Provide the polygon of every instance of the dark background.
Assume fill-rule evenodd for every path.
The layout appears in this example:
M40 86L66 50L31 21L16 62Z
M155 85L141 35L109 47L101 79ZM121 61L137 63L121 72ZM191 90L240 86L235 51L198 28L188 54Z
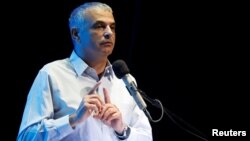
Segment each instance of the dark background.
M110 5L113 9L117 27L117 39L114 51L109 60L113 62L118 59L126 60L132 75L136 78L138 85L149 97L160 99L165 107L205 134L209 140L245 140L247 137L211 137L212 129L243 131L248 130L247 122L249 111L247 104L248 100L249 89L249 25L248 21L249 17L248 10L245 3L215 2L173 2L132 0L127 1L121 0L101 1ZM0 133L7 136L1 136L2 140L15 140L19 127L28 92L39 69L45 64L52 61L68 57L73 49L69 35L67 21L71 10L76 6L84 2L83 0L66 0L55 3L43 0L32 2L10 2L6 10L1 10L2 16L2 56L3 86L2 93L4 97L1 104L2 110L1 114L2 124L8 124L3 130L8 131ZM157 123L151 122L155 141L181 141L185 140L196 141L202 140L186 132L173 123L165 114L163 119ZM160 110L148 104L148 109L155 120L160 116Z

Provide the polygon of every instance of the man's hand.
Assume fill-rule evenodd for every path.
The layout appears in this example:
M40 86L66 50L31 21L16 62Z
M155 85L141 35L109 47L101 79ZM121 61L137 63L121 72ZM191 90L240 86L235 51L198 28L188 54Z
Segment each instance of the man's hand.
M73 128L79 123L80 123L86 120L92 113L93 112L95 114L101 113L101 112L103 108L103 104L104 104L99 95L95 93L96 90L99 86L101 82L98 82L88 93L88 95L85 95L82 100L78 108L74 114L70 115L69 120L70 123Z
M104 97L105 101L105 103L102 110L99 114L94 116L95 118L100 119L104 123L109 126L113 128L116 132L121 133L124 129L126 125L124 124L122 119L122 115L118 108L113 104L111 102L110 97L108 93L106 88L103 88Z

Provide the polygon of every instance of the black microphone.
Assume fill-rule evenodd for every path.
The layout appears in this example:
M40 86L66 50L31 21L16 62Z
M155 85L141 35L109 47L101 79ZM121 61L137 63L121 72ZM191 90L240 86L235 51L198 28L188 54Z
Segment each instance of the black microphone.
M147 105L146 104L142 97L137 88L137 86L135 82L132 78L132 75L131 75L129 70L126 64L123 60L118 60L114 62L113 62L112 66L115 74L117 77L118 78L123 80L130 94L134 99L136 103L139 107L139 108L145 112L146 110Z

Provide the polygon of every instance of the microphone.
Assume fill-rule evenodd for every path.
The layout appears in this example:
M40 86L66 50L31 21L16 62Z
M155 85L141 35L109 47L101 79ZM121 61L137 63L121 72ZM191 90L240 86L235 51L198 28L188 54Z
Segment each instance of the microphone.
M117 77L118 78L123 80L130 94L134 99L136 103L139 107L139 108L145 112L146 110L147 105L146 104L142 97L137 88L137 86L135 82L130 73L130 71L127 66L125 62L122 60L118 60L114 62L113 61L112 67L114 71L114 72Z

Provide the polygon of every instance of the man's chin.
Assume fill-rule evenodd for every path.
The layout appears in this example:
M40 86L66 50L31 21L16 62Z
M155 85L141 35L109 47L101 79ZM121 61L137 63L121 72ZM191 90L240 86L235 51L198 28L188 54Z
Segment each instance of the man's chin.
M103 51L104 54L108 55L112 54L113 49L109 48L104 48Z
M108 50L104 50L99 54L102 56L108 57L108 56L112 54L112 51Z

